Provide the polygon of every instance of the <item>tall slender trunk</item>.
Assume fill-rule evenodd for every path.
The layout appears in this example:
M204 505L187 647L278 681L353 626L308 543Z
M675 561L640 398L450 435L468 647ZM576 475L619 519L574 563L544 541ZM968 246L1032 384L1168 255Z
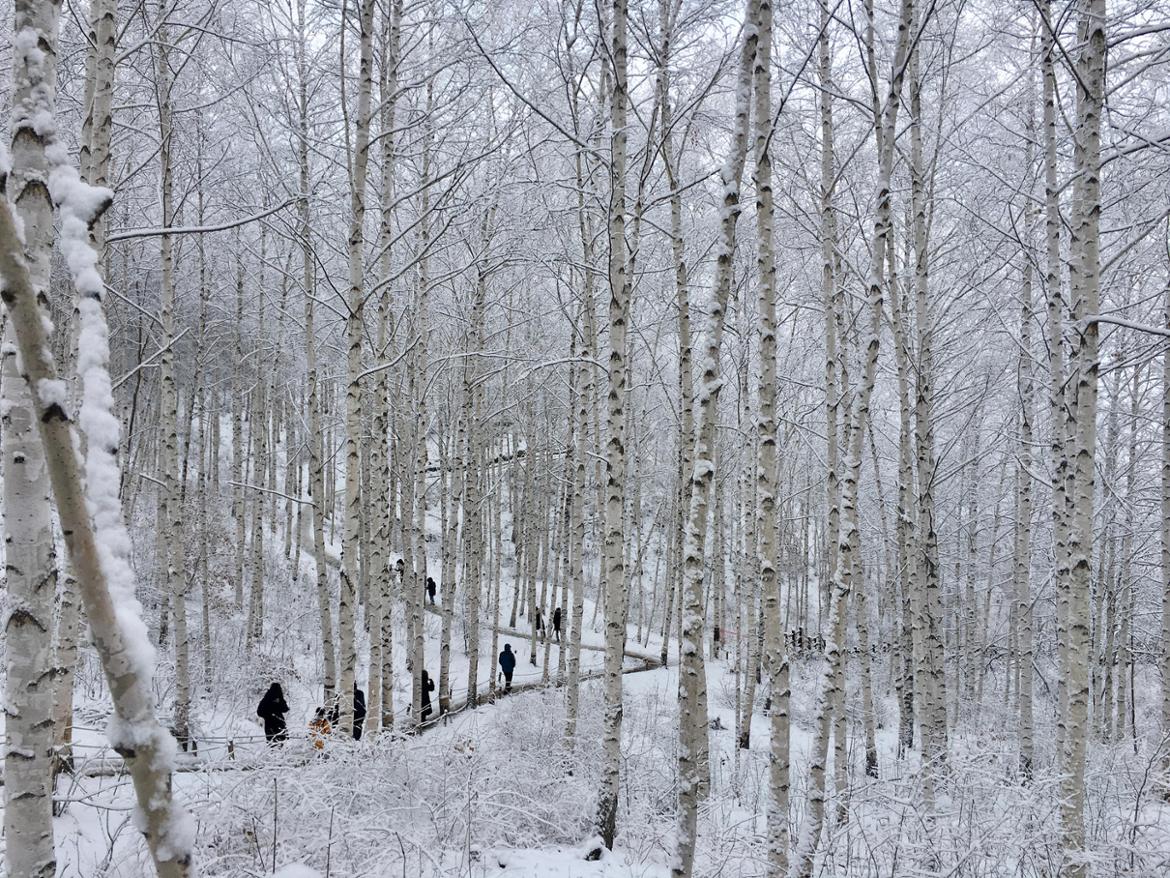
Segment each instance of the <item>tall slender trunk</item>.
M52 821L53 679L52 619L57 573L46 450L37 433L37 410L17 360L15 319L8 319L4 329L2 360L3 498L7 601L4 621L5 659L4 837L7 872L15 878L52 878L56 870ZM14 9L13 32L20 34L13 60L11 171L7 180L7 193L0 193L10 223L10 199L25 233L23 251L31 292L47 305L53 238L53 206L47 184L51 170L47 150L52 132L45 132L38 114L54 112L58 13L53 3L16 2ZM8 276L2 295L7 309L13 309ZM48 319L47 309L34 307L37 319Z
M1057 631L1059 664L1063 667L1066 661L1070 559L1068 547L1069 529L1067 474L1069 469L1065 446L1065 361L1064 354L1060 238L1062 220L1059 206L1060 190L1057 175L1056 107L1058 101L1055 68L1058 49L1052 28L1056 26L1051 9L1051 0L1043 0L1041 8L1041 62L1043 93L1042 121L1044 145L1045 201L1045 266L1046 330L1049 365L1050 454L1053 477L1052 503ZM1064 675L1058 675L1058 714L1064 716L1067 697ZM1063 749L1063 726L1058 722L1056 731L1058 753Z
M869 404L875 382L880 343L882 303L885 280L886 249L890 244L891 230L890 189L897 118L914 8L913 0L902 0L888 91L880 115L881 132L875 198L874 224L868 284L869 308L871 312L870 334L866 347L864 371L850 414L849 448L845 463L842 490L842 532L839 539L839 561L833 584L829 612L831 624L826 639L826 660L816 714L817 734L811 759L806 817L791 874L796 878L811 877L824 816L825 771L833 705L836 699L845 628L846 608L853 577L852 531L859 526L858 504L862 438L869 412Z
M1065 860L1061 875L1076 878L1088 874L1084 853L1084 780L1089 704L1088 672L1090 644L1088 622L1093 536L1097 398L1100 266L1099 250L1101 117L1105 85L1105 0L1083 0L1078 27L1081 49L1077 62L1077 118L1074 153L1075 178L1073 219L1070 237L1070 286L1075 324L1075 410L1071 440L1074 462L1073 518L1069 531L1070 578L1066 661L1061 668L1067 691L1067 708L1059 720L1064 730L1061 824Z
M910 96L911 170L911 206L915 260L914 277L914 305L917 342L914 424L917 459L918 506L918 554L916 568L922 648L921 675L923 694L922 738L924 759L933 764L944 760L946 755L946 696L942 609L934 499L936 464L934 448L933 325L928 303L928 197L922 138L921 82L919 72L919 51L917 47L911 54L907 73Z
M324 704L330 704L336 691L337 672L332 613L325 549L324 510L324 471L321 408L315 332L315 280L312 240L310 186L308 75L306 53L308 48L306 28L307 0L297 0L297 37L294 47L297 75L298 127L297 145L299 185L302 196L298 203L298 233L300 238L302 282L305 299L304 324L308 394L308 485L312 515L312 537L316 587L323 659Z
M683 551L685 576L681 602L680 678L678 847L672 875L689 877L693 870L703 744L707 731L705 704L700 704L700 686L705 684L705 665L702 650L704 623L703 579L706 565L705 548L710 497L715 474L715 451L718 399L723 380L720 365L725 318L732 282L736 227L740 212L740 185L748 147L753 65L757 63L758 46L762 33L762 0L749 0L736 84L735 115L732 142L721 171L722 201L714 283L714 296L705 341L697 399L698 417L687 532ZM771 453L760 451L764 468L775 458L775 436L761 428L760 445L771 442ZM774 534L763 534L764 545L773 547L770 559L766 551L761 559L762 565L773 564L772 588L774 592L775 554ZM766 492L760 480L761 503L775 499ZM775 607L774 595L765 595L765 600Z
M1020 349L1017 364L1017 376L1020 398L1020 440L1016 473L1016 508L1013 557L1013 577L1018 636L1017 644L1020 771L1025 780L1031 778L1034 755L1033 726L1033 615L1030 582L1032 505L1031 468L1033 386L1031 342L1032 300L1032 262L1029 254L1025 252L1021 296Z
M777 878L788 870L789 749L789 706L790 696L789 661L781 618L778 571L781 554L777 539L777 517L776 498L779 475L777 458L776 261L770 140L772 136L771 76L773 13L771 0L759 0L749 12L748 27L757 30L752 68L756 208L757 218L759 292L758 301L760 349L759 416L757 423L757 490L760 582L765 620L766 663L770 681L771 699L771 751L767 813L768 857L767 875Z
M177 443L178 402L174 374L175 315L174 244L172 235L165 231L160 237L161 261L161 298L160 317L163 333L159 363L161 396L160 401L161 465L164 484L160 504L161 550L160 569L165 594L169 595L174 623L174 643L176 678L174 710L174 731L182 747L187 747L190 704L189 649L186 605L186 576L182 559L182 531L183 519ZM170 36L164 8L160 3L158 10L156 53L156 97L159 116L162 226L166 230L173 221L173 188L171 96L173 76L170 66Z
M620 777L620 751L623 714L622 691L622 670L626 629L626 604L622 590L624 583L625 406L627 379L627 314L631 280L627 273L626 210L627 120L629 98L627 88L627 0L613 0L611 60L613 76L610 110L611 143L610 156L609 261L609 319L608 406L606 430L604 527L601 583L605 598L605 628L603 753L595 823L606 847L612 849L617 829Z
M340 729L350 729L354 719L353 693L356 668L356 620L361 501L360 488L361 397L359 383L362 364L363 317L365 296L364 253L364 223L369 146L370 110L372 86L372 51L374 0L361 0L360 17L359 84L350 173L350 224L348 244L349 282L346 323L347 377L345 400L345 505L342 548L341 593L339 607L340 656L341 662L338 696Z
M1162 581L1161 660L1162 729L1170 729L1170 349L1163 354L1162 387L1162 400L1160 498L1161 518L1160 536L1161 540L1160 556ZM1163 758L1163 770L1168 780L1163 783L1163 798L1170 802L1170 751ZM1170 283L1165 290L1164 316L1166 323L1170 326Z

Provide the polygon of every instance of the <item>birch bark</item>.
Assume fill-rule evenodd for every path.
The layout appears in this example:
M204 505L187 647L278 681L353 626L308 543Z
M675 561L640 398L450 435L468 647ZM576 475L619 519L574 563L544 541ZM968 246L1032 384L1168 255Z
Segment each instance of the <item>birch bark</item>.
M868 293L871 320L870 335L866 348L864 372L850 413L850 445L845 463L842 490L842 532L839 539L839 560L830 603L830 627L826 641L826 659L816 713L817 736L811 760L806 816L796 857L790 874L797 878L811 877L824 816L825 771L833 705L836 699L848 597L852 585L853 551L852 531L858 527L858 502L862 439L875 380L880 342L882 301L885 282L886 248L891 244L890 192L897 119L914 9L913 0L902 0L888 91L880 115L881 130Z
M714 283L714 296L705 341L697 398L698 420L684 556L684 588L682 594L682 635L680 643L679 771L678 847L671 874L688 878L693 872L698 805L701 794L702 754L707 728L705 704L700 701L700 689L705 683L705 666L702 649L705 618L703 588L708 510L715 473L716 422L719 392L723 382L720 365L725 318L732 282L736 228L740 212L740 185L748 148L752 80L761 34L771 31L763 26L762 0L749 0L737 73L734 126L730 151L721 169L722 201ZM764 543L773 547L771 563L775 565L774 535L764 535ZM759 486L762 503L774 499ZM770 456L761 451L761 459L767 467ZM761 428L761 445L768 441ZM773 431L771 460L775 458ZM760 563L770 563L765 555Z
M345 452L346 462L344 523L342 545L341 593L339 607L340 658L341 665L338 683L339 727L345 730L353 725L356 660L355 628L361 505L359 464L362 425L359 377L361 372L364 301L364 224L371 110L373 17L375 0L361 0L360 15L359 86L350 173L350 224L348 244L349 282L346 323L347 363L347 381L345 401Z

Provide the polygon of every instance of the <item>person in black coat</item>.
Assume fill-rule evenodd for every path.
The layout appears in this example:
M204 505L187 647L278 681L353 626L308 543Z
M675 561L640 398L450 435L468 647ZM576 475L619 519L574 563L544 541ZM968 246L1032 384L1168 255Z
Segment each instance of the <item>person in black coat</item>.
M285 715L290 710L284 697L281 685L277 682L273 682L257 707L257 713L263 720L266 740L269 745L285 742L288 736Z
M424 669L421 676L421 695L420 722L426 722L432 713L431 699L429 693L434 691L434 682L429 676L426 670Z
M562 616L561 609L558 607L553 610L552 623L555 639L560 644L561 636L561 624Z
M355 682L353 689L353 702L354 720L352 730L352 738L360 741L367 711L364 691L359 688ZM329 722L334 728L338 725L340 717L340 696L335 696L332 707L328 715Z
M426 579L426 589L431 605L435 605L436 601L436 596L437 586L435 581L429 574Z
M366 707L365 694L355 683L353 691L354 717L354 722L352 733L354 740L361 740L365 717L367 712Z
M505 679L505 691L510 691L512 682L512 678L516 662L515 654L511 650L510 644L505 644L504 649L499 656L498 660Z

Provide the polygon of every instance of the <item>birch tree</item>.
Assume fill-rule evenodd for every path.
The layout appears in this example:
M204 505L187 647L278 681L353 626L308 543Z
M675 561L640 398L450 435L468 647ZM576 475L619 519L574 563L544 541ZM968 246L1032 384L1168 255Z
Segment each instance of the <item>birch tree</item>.
M1062 673L1067 691L1067 706L1060 720L1064 730L1062 801L1061 817L1065 862L1061 873L1076 878L1089 873L1082 855L1085 845L1083 812L1085 793L1084 780L1089 708L1088 674L1089 652L1088 610L1094 525L1094 479L1095 471L1100 280L1099 232L1100 214L1101 115L1105 89L1105 0L1083 0L1078 28L1083 40L1077 60L1077 123L1075 135L1074 162L1077 174L1074 184L1074 216L1070 238L1070 285L1073 317L1077 321L1075 337L1075 408L1071 439L1074 458L1073 520L1069 529L1070 578L1069 583L1068 644Z
M914 11L913 0L902 0L888 90L875 123L881 126L872 242L868 281L868 306L871 313L871 328L865 351L864 371L850 413L849 446L844 468L841 509L843 521L838 550L839 558L830 602L825 664L816 711L816 738L810 765L806 815L796 856L790 873L797 878L810 877L824 817L825 771L832 713L831 707L837 695L845 622L846 604L852 584L853 568L853 529L858 527L858 501L862 435L875 382L880 340L882 299L885 282L886 249L890 244L891 219L890 192L897 119Z

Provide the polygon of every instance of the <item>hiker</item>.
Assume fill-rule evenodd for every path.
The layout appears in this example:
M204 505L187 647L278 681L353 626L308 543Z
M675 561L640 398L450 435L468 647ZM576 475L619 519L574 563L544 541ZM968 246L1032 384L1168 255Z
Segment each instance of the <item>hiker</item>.
M426 578L426 590L431 606L435 605L436 601L436 594L437 588L434 578L428 575Z
M515 654L512 652L510 644L505 644L503 652L499 656L499 664L504 675L505 681L505 691L510 691L512 682L512 677L516 662Z
M310 721L308 725L310 737L313 747L318 751L323 751L326 738L332 733L332 727L327 716L324 707L317 707L314 719Z
M431 701L429 693L435 690L434 682L429 676L426 670L424 669L421 676L421 697L420 722L426 722L429 717L432 713Z
M535 630L539 633L544 631L544 626L543 615L539 606L535 610Z
M366 707L365 694L355 683L353 690L354 720L352 732L352 736L354 740L361 740L365 717L367 712Z
M364 691L359 688L355 682L353 688L353 725L351 732L354 740L360 740L367 711ZM334 697L332 706L328 714L328 720L333 725L338 725L340 720L340 695Z
M404 558L398 558L395 564L395 570L401 580L404 576L405 569L404 566Z
M257 709L257 713L263 720L266 740L269 746L287 741L287 727L285 715L290 710L284 698L281 684L273 682L260 702Z
M557 643L561 643L561 622L562 616L561 609L558 607L553 610L552 622L554 634Z

